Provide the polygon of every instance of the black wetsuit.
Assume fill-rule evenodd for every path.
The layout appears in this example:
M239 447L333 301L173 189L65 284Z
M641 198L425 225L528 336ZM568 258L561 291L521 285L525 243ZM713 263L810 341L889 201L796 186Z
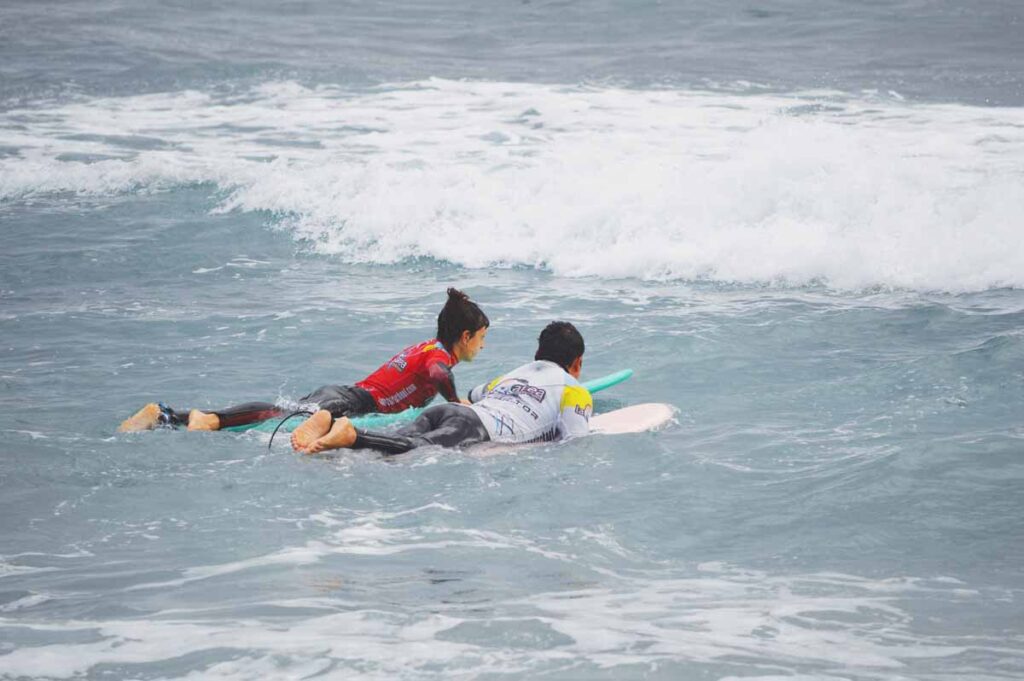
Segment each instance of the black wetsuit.
M369 392L357 386L325 385L299 400L300 404L315 404L331 413L334 418L372 413L378 411L377 405ZM265 402L251 402L209 412L217 415L220 420L220 427L225 428L250 424L273 418L283 417L292 412L273 403ZM164 420L168 425L183 426L188 424L189 411L179 411L163 407Z
M446 403L429 407L410 424L401 428L394 435L356 429L357 436L353 448L378 450L388 454L400 454L425 445L437 445L448 448L469 445L490 440L487 430L475 411L464 405L453 403Z
M434 338L405 349L364 379L351 386L337 385L323 386L299 400L300 405L315 405L330 412L334 418L374 413L396 413L411 407L423 406L439 393L449 402L457 402L458 398L451 370L458 359ZM216 414L220 420L220 428L242 426L295 413L270 402L250 402L223 409L203 412ZM175 426L187 425L190 410L175 410L161 404L161 424Z

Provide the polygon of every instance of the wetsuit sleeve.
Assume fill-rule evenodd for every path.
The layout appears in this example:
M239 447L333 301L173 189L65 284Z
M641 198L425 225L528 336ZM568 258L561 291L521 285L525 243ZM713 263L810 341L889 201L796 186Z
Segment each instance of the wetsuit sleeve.
M593 410L593 398L587 389L579 385L566 385L563 390L560 408L560 419L559 430L562 438L571 438L589 434L589 419Z
M472 403L480 402L501 380L504 376L500 376L487 383L481 384L471 389L468 394L468 401Z
M449 365L440 360L436 360L429 363L427 372L429 379L435 386L440 394L449 402L459 402L455 386L454 378Z

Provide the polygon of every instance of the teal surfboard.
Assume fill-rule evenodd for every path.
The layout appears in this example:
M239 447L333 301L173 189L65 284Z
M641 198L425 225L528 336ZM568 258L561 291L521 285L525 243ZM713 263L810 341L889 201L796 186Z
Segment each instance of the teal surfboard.
M351 418L356 427L373 429L414 420L425 408L411 408L401 412L389 414L370 414ZM592 393L597 393L627 380L635 373L630 369L626 369L581 383ZM221 429L227 431L248 431L273 432L280 422L280 417L256 423L230 427ZM304 421L304 417L296 416L284 424L280 430L287 432L292 430Z

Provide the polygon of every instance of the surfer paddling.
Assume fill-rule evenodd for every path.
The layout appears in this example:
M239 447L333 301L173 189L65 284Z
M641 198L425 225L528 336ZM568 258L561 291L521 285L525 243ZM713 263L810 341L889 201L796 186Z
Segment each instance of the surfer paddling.
M309 455L340 448L374 449L390 454L402 453L427 444L448 447L469 445L487 441L502 443L523 443L563 439L587 434L593 407L591 393L577 381L581 372L584 341L577 329L569 322L552 322L540 333L535 360L474 389L469 393L469 404L448 403L429 407L412 423L392 434L388 434L355 428L347 417L334 419L328 414L312 418L303 425L303 434L292 439L293 448Z
M451 369L458 363L472 361L483 348L490 320L467 295L454 288L449 288L447 302L437 317L437 337L404 349L366 378L352 385L325 385L301 399L299 403L316 405L317 409L311 418L292 434L293 447L307 446L324 434L335 418L373 413L396 413L411 407L421 407L439 393L450 402L459 402ZM120 432L148 430L158 426L185 426L190 430L211 431L286 416L289 412L270 402L251 402L215 411L176 410L159 403L150 403L120 425ZM320 432L323 422L328 426Z

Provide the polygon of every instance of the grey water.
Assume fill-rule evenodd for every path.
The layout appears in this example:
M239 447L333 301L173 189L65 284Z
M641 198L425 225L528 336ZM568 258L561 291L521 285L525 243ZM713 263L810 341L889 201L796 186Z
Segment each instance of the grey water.
M0 679L92 679L1018 679L1024 677L1024 46L1021 4L1008 2L726 3L627 2L373 3L7 2L0 9ZM584 378L632 367L635 378L596 396L597 412L649 401L673 404L677 419L661 431L531 446L513 454L428 448L390 459L367 451L308 459L262 433L115 432L118 423L149 400L196 408L301 396L320 384L356 381L404 346L430 337L447 285L466 289L493 320L485 351L454 371L460 392L532 357L537 332L552 319L572 320L585 335Z

